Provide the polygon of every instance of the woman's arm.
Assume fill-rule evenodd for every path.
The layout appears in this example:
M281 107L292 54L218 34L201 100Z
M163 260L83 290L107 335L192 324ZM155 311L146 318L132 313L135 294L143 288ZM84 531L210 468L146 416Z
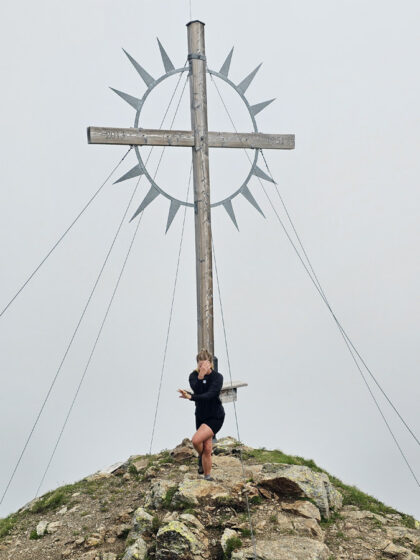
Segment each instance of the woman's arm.
M220 373L215 381L211 385L208 391L201 394L195 394L191 395L191 400L195 401L199 401L208 400L219 396L221 390L223 385L223 377Z
M202 383L199 382L197 372L192 372L189 377L189 383L194 393L197 393L201 391L202 387Z

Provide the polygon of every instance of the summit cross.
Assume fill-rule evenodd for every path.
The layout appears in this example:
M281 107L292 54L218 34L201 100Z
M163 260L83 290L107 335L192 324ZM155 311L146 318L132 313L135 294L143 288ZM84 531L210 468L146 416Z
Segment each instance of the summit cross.
M239 133L225 132L209 132L207 114L206 62L205 48L204 22L192 21L187 24L191 120L192 130L188 131L144 129L138 128L122 128L88 127L88 143L93 144L109 144L116 145L192 147L194 195L196 264L197 302L197 349L206 348L214 356L213 285L212 262L212 242L209 169L209 148L288 149L295 149L295 135L287 134ZM256 73L256 69L237 87L244 93ZM230 55L219 73L227 75L230 63ZM270 102L264 102L251 108L255 114ZM227 203L226 208L234 222L232 206ZM258 206L248 191L249 200L258 210ZM135 215L139 213L147 204L146 199ZM165 67L170 64L169 59L164 58ZM143 78L151 78L146 72Z

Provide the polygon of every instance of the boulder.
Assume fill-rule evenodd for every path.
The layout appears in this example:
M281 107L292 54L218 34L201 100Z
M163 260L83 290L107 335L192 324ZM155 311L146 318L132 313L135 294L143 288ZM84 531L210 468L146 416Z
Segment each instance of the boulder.
M404 547L398 545L392 542L389 542L386 547L382 549L382 554L387 558L394 558L398 560L419 560L420 558L419 556L415 554L410 550Z
M324 533L316 520L311 518L312 519L302 518L298 517L298 518L292 520L293 526L299 536L303 536L315 539L323 542L325 537Z
M135 510L133 517L133 531L138 538L145 533L150 532L152 526L153 518L144 508L140 507Z
M387 536L392 540L400 539L405 540L409 542L411 546L416 547L420 547L420 531L400 525L398 526L386 527L385 531Z
M207 481L203 479L194 479L184 478L173 497L172 502L173 506L191 506L198 505L200 500L207 498L215 500L219 498L229 500L230 496L228 489L213 481Z
M192 445L191 441L186 438L182 442L182 443L173 449L170 453L171 457L173 458L175 462L181 462L185 460L190 459L198 455L197 454Z
M139 473L145 470L149 463L149 459L147 458L139 458L132 461L131 464L135 469L135 470Z
M257 556L257 560L329 560L332 556L330 551L326 545L310 538L289 536L284 536L277 540L273 541L257 541L256 546ZM249 548L233 552L232 556L232 560L254 560L253 546Z
M162 507L168 490L174 486L172 482L163 479L159 479L152 483L151 482L150 488L146 495L145 500L145 507L149 508L158 509Z
M54 522L48 523L46 531L49 534L55 533L62 524L62 522L61 521L58 521Z
M156 537L156 560L193 560L205 553L205 549L203 541L199 539L189 527L184 523L174 520L160 527Z
M279 496L286 496L310 498L315 502L324 518L329 519L331 509L337 510L341 508L342 504L342 496L331 484L327 474L314 471L308 467L302 465L274 464L267 463L263 465L260 473L257 477L257 481L259 485L272 491Z
M231 529L227 528L228 529L225 529L222 535L220 542L224 553L226 553L227 547L227 543L229 539L234 538L238 536L237 532Z
M297 500L290 502L281 502L281 508L285 511L307 518L313 518L320 522L321 518L319 509L315 505L310 502L306 500Z
M37 524L36 529L37 535L40 537L44 536L46 532L48 524L48 521L42 520Z
M145 542L142 537L138 537L133 544L130 545L126 550L123 556L122 560L147 560L147 546Z

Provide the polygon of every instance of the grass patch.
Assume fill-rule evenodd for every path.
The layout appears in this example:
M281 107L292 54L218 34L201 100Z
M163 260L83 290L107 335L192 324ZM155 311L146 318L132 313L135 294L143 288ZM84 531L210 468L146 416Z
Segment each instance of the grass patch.
M11 514L6 518L0 519L0 538L2 538L8 535L11 531L17 522L17 515L15 514Z
M322 517L320 523L321 528L326 529L332 525L336 523L337 520L342 519L342 515L336 512L332 512L330 518L328 519Z
M163 500L163 505L166 509L170 509L172 506L172 499L178 488L178 487L179 486L175 485L170 487L167 491Z
M254 505L258 505L262 503L263 500L262 499L260 496L252 496L249 501L250 503Z
M234 551L242 547L242 542L239 537L235 536L230 538L226 541L226 548L224 554L224 560L230 560Z
M47 511L57 509L65 504L69 503L71 497L69 493L62 489L57 489L57 490L49 492L46 494L39 500L34 503L31 509L31 512L36 513L46 512Z
M363 492L354 486L344 484L341 480L327 473L331 482L340 492L343 496L343 505L354 505L360 509L370 511L374 513L382 515L387 514L398 514L402 516L401 523L409 528L415 528L415 520L412 516L398 511L391 507L386 505L370 495Z
M239 530L241 534L244 538L250 538L251 536L251 530L247 528L241 528Z
M32 529L29 536L29 539L33 540L37 540L42 538L42 536L37 533L36 529Z
M313 460L297 456L288 455L279 450L268 450L264 448L258 448L260 449L245 450L243 454L244 459L248 460L252 459L259 463L279 463L295 465L304 465L318 472L326 472L317 466Z
M156 534L158 531L161 525L161 522L158 516L153 516L152 523L152 530L153 534Z

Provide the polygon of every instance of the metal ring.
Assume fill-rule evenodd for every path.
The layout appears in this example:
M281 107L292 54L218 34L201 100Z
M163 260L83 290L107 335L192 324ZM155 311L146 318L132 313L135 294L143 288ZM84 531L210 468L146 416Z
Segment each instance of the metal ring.
M136 114L134 125L135 128L139 128L140 115L144 104L147 98L154 88L166 79L179 73L182 73L190 69L186 67L182 67L168 72L157 79L150 84L140 101ZM158 192L171 201L176 202L183 206L194 207L194 203L190 203L176 198L164 191L154 180L147 170L140 153L139 146L134 147L138 161L141 168L150 183ZM258 132L258 129L255 117L250 108L250 105L242 91L225 75L207 68L208 73L221 79L233 88L239 95L245 104L249 113L253 124L254 132ZM254 159L249 173L242 185L231 195L222 200L210 204L212 208L223 204L235 198L247 185L257 166L257 162L260 149L254 148L255 152Z

